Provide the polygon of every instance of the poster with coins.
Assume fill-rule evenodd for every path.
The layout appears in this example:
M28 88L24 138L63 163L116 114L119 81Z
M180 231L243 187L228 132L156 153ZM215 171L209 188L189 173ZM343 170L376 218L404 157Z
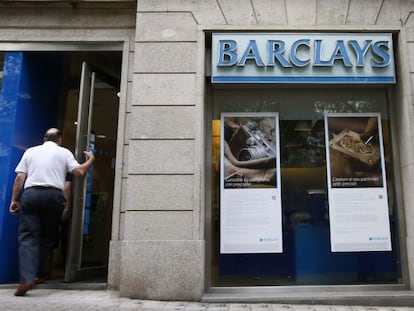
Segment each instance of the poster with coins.
M279 130L279 121L277 113L222 113L221 118L221 130L220 201L220 253L275 253L282 252L282 225L280 179Z
M386 184L386 176L380 113L363 114L359 113L345 114L325 114L325 128L327 163L328 192L331 245L331 252L386 251L391 250L391 239L388 208L388 200Z

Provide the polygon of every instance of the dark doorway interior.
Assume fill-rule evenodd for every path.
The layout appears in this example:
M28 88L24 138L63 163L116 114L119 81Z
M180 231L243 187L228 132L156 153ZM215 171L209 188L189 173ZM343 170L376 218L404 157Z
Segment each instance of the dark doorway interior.
M0 52L1 71L9 59L19 54L22 61L29 69L19 78L19 82L29 86L26 93L19 92L20 97L26 97L27 106L17 107L18 113L15 120L16 124L27 124L25 128L11 135L22 135L18 142L21 150L41 142L42 135L47 128L58 127L63 130L63 145L73 152L76 142L76 135L81 65L86 61L97 74L94 92L92 123L92 129L96 161L88 179L89 187L87 203L84 210L84 225L82 241L69 241L70 220L59 228L59 236L53 256L50 279L62 280L65 272L65 261L66 251L71 243L82 243L81 267L90 268L100 266L105 274L100 276L106 279L111 228L113 194L119 102L119 96L121 69L121 52L95 51L70 51L65 52L55 51L26 51L24 52ZM8 246L8 252L12 258L17 257L17 243ZM9 173L10 179L14 179L14 168L10 164ZM15 234L18 223L14 223L15 228L9 231L11 236ZM2 88L12 88L11 84L0 84ZM16 238L1 235L1 244L5 239ZM0 77L0 82L5 78L2 70ZM16 267L7 267L17 270L17 261L13 261Z

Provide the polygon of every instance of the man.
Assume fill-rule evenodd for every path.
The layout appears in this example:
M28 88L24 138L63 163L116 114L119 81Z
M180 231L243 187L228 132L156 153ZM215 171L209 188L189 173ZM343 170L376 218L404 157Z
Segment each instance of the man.
M92 152L85 150L86 160L83 164L79 164L69 150L61 146L62 138L61 132L56 128L52 128L46 131L43 144L27 149L23 155L15 170L17 174L13 187L12 200L9 210L13 214L20 212L19 227L19 258L20 284L16 291L14 296L24 296L33 285L37 276L42 277L48 274L50 254L54 246L57 229L65 204L65 200L63 191L67 172L79 176L84 176L93 163L95 158ZM24 185L24 191L20 197L20 193Z

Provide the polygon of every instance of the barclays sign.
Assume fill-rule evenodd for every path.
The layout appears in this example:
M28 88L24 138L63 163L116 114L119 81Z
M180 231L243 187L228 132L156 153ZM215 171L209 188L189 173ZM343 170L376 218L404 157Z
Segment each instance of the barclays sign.
M392 38L391 34L366 33L362 34L319 34L238 33L214 33L212 43L212 83L395 83L395 74Z

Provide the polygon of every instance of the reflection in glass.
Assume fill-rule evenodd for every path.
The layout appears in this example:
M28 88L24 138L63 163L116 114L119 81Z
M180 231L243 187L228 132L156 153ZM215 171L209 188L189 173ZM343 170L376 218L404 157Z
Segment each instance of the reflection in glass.
M398 236L398 227L395 202L390 131L387 97L387 91L383 89L284 89L268 88L254 89L215 88L211 90L212 100L211 120L212 126L211 232L212 236L211 259L211 286L300 285L319 285L388 284L401 282ZM220 210L220 186L219 182L220 162L220 116L222 112L278 112L280 117L280 139L283 239L283 254L220 254L219 236ZM391 252L352 252L334 253L330 252L328 203L327 196L326 149L324 119L325 112L347 113L372 112L381 113L388 190L391 231L393 243Z

